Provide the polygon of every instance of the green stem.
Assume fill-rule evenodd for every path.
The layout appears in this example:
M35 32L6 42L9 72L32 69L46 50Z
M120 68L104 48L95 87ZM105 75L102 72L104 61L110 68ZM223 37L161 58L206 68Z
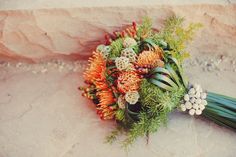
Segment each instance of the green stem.
M203 114L202 115L207 118L218 124L229 128L235 131L236 131L236 99L234 98L209 92L207 96L207 100L208 104L203 112Z

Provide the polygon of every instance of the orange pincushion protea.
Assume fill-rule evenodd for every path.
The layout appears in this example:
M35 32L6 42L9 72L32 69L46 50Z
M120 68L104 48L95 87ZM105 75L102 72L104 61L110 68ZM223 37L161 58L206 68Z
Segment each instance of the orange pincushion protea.
M90 63L84 74L84 77L87 82L94 84L97 90L97 94L96 95L99 101L99 102L97 105L97 112L101 118L102 119L110 119L114 118L114 116L115 112L113 111L117 108L112 108L108 106L112 104L115 102L115 101L113 93L109 87L109 86L107 83L105 75L106 73L106 62L103 57L101 53L97 52L93 52L93 55L89 60Z
M140 82L141 80L137 73L133 71L127 71L120 73L120 74L117 81L117 86L118 90L122 93L125 93L129 91L134 91L138 90L139 86L140 86Z
M93 56L90 58L89 59L89 63L88 67L85 72L84 75L85 80L91 83L93 83L97 81L101 81L105 80L106 61L104 59L101 53L97 52L93 52Z
M97 91L97 95L99 98L99 104L97 105L97 109L98 111L97 112L99 115L101 119L113 119L115 114L114 110L116 110L116 106L115 108L113 108L108 105L114 104L115 102L115 101L112 91L109 89L104 89L106 90L102 90L98 92Z
M159 48L155 48L155 51L144 51L140 54L139 55L137 60L136 63L138 66L143 67L148 65L152 67L159 66L161 67L165 64L164 63L161 59L162 57L162 53L160 49Z
M115 98L112 91L109 87L106 81L99 81L95 82L95 85L98 90L96 96L97 96L99 100L99 104L97 104L97 112L99 115L101 119L113 119L114 117L115 111L117 107L113 108L110 107L110 105L115 103Z
M110 105L114 104L116 100L115 99L114 95L112 91L107 84L107 82L104 82L100 81L95 83L96 87L98 90L96 96L97 96L99 100L99 104L97 104L97 112L99 115L101 119L113 119L114 117L115 112L114 112L117 108L117 106L115 106L112 108L111 109Z

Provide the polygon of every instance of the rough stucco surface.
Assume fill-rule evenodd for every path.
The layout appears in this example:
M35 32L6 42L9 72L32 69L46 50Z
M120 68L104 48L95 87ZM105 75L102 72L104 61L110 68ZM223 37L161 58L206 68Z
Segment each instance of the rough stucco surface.
M102 157L106 156L117 157L141 157L145 156L152 157L234 157L236 153L236 133L199 118L194 118L182 113L176 112L170 115L170 120L167 127L161 128L157 133L150 136L150 142L147 146L144 138L138 139L128 153L121 149L119 143L111 145L103 143L105 137L115 126L114 122L100 120L96 114L93 105L80 95L77 89L78 86L83 84L82 75L82 60L88 57L97 44L103 41L104 33L116 30L128 24L134 20L140 21L143 15L147 15L153 18L155 28L161 28L164 19L170 15L177 14L186 18L186 23L193 22L200 22L204 24L204 28L200 31L188 47L193 58L185 64L186 73L191 82L198 82L208 90L236 97L236 5L195 5L179 6L174 5L170 6L132 7L94 7L67 9L53 9L6 11L0 11L0 143L0 157L76 157L80 156L91 157ZM65 62L45 61L51 59L60 58L80 59L76 63L69 61ZM38 64L20 63L23 61L36 61ZM10 64L4 61L11 59Z
M116 6L114 7L120 6L124 7L125 6L130 6L134 7L141 6L165 5L171 5L202 4L223 4L221 5L235 4L236 0L163 0L121 0L117 1L105 0L90 0L86 1L82 0L58 0L54 1L44 0L0 0L0 10L14 10L31 9L52 8L65 8L86 7L107 7Z
M227 46L227 52L223 53L231 53L235 50L236 30L236 5L184 5L182 6L166 6L140 7L93 7L73 9L61 9L21 11L0 11L0 55L7 57L27 59L36 61L43 58L56 57L68 55L72 57L76 56L81 59L89 56L98 43L103 42L105 32L106 33L111 33L115 30L120 29L120 26L124 26L131 23L134 20L140 22L141 18L147 15L153 18L154 26L156 28L161 28L163 21L165 18L174 14L185 17L186 23L193 22L200 22L204 24L204 28L199 33L195 40L196 41L192 47L195 53L195 47L201 47L201 50L205 50L210 51L214 48L214 53L219 52L226 51L226 44Z

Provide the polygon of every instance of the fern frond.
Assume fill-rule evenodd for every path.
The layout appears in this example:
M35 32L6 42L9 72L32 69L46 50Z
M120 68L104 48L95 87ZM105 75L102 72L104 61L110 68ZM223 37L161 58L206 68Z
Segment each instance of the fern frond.
M123 121L125 117L125 110L121 109L118 109L115 113L115 118L120 121Z
M141 39L147 38L148 37L152 35L152 22L151 18L147 17L144 17L142 23L138 28L137 33L137 37Z
M192 23L187 27L185 28L183 25L184 19L176 16L172 16L165 21L164 28L161 32L154 35L153 35L152 39L155 43L159 43L161 39L168 43L170 51L173 57L177 58L179 62L180 61L182 64L183 59L189 56L189 54L186 50L185 52L186 44L190 41L191 41L196 31L197 30L202 27L202 24L198 23Z

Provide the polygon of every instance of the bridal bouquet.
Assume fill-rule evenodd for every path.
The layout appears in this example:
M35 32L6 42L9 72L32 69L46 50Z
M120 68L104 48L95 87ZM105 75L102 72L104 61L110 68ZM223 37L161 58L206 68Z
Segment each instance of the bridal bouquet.
M87 87L78 87L83 91L82 95L92 100L96 107L97 113L102 120L113 120L117 122L117 129L113 131L107 138L108 143L114 141L120 133L125 133L126 137L123 142L123 146L127 146L134 142L137 137L142 136L146 136L157 131L161 126L166 125L169 113L177 109L192 116L203 116L219 124L227 127L236 130L236 99L205 91L199 84L193 84L189 83L184 74L184 70L182 66L184 59L188 57L189 53L185 51L185 44L192 39L195 31L202 26L199 24L191 24L187 27L183 27L183 19L174 16L167 19L162 30L157 30L152 27L152 21L148 18L144 18L143 22L140 26L134 23L123 30L114 32L112 35L105 35L106 43L103 45L98 45L89 61L88 67L84 73L84 77Z

